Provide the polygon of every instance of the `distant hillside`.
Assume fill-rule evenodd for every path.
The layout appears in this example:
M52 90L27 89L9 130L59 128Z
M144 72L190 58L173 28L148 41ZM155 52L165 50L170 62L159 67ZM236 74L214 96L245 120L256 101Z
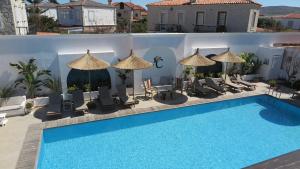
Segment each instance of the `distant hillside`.
M300 13L300 7L296 7L282 6L269 6L265 7L262 7L260 10L260 14L267 16L278 15L285 15L291 13Z

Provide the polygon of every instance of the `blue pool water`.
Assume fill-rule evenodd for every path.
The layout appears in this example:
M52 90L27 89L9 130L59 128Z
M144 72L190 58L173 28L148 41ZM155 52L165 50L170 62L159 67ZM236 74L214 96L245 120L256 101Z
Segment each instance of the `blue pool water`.
M269 96L262 95L251 97L193 106L144 114L131 116L109 120L100 121L44 130L38 165L38 169L138 169L185 169L216 168L227 169L244 167L300 148L300 109Z

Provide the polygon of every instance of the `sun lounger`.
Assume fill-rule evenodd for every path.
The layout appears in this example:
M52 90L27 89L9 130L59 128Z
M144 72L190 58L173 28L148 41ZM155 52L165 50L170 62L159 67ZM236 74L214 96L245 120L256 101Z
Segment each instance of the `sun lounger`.
M225 79L225 75L223 75L222 78L223 78L226 85L233 89L239 91L243 91L241 90L245 87L244 86L233 83L230 79L231 78L227 76Z
M295 98L296 94L298 96L300 96L300 91L294 91L292 95L292 98Z
M136 104L136 101L132 98L134 97L132 97L127 94L126 87L125 85L119 85L118 87L117 85L118 95L122 105L128 106L132 106Z
M256 89L256 85L246 81L242 80L241 76L238 74L236 75L236 79L238 83L243 85L247 87L252 90L255 90Z
M224 86L222 86L218 83L213 80L215 79L210 78L206 78L205 81L206 81L206 85L211 88L215 90L220 93L225 93L225 91L223 87Z
M73 94L74 106L75 112L85 112L89 109L88 108L84 100L84 96L83 91L79 90L77 92L76 90Z
M194 89L196 94L199 95L199 94L202 95L208 95L210 92L210 90L206 88L203 87L203 81L201 80L198 80L194 81Z
M100 87L98 88L99 92L99 96L98 96L101 106L105 109L112 109L116 106L114 106L114 102L109 90L108 87Z
M46 115L47 117L62 116L61 109L62 111L62 98L61 94L57 93L56 93L49 95L49 100L48 111Z
M6 117L6 113L2 113L1 115L0 113L0 124L1 126L5 126L8 121L8 119Z

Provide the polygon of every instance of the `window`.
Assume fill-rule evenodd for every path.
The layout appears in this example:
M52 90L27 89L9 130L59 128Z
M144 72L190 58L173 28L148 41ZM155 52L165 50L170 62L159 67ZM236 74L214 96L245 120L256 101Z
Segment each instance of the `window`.
M217 25L220 26L225 26L226 25L227 13L228 12L218 12L218 16Z
M252 14L251 27L253 28L257 26L255 25L257 12L253 12Z
M196 25L204 25L204 12L197 12L196 17Z
M72 20L73 18L73 11L69 11L69 19Z
M120 9L124 9L124 3L122 1L120 4Z
M95 15L95 12L93 11L88 11L88 18L89 22L94 22L95 18L94 19Z
M287 25L289 29L290 28L293 28L294 24L294 21L288 21Z
M163 24L167 24L168 17L167 13L163 12L162 14L161 12L160 19L160 23Z
M135 17L138 17L138 13L137 14L136 12Z
M118 17L122 17L122 14L120 13L117 14Z
M180 12L178 12L177 15L177 24L180 25L184 25L184 13Z

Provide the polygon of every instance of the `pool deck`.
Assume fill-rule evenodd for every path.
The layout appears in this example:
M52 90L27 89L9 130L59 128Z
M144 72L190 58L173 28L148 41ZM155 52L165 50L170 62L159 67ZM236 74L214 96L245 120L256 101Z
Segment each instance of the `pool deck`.
M13 168L24 169L35 168L36 164L36 160L38 153L42 130L45 128L49 128L92 121L107 119L143 113L162 110L163 109L167 109L192 105L225 100L244 97L262 94L266 94L268 90L266 84L262 83L257 83L257 90L253 91L247 91L240 93L235 93L227 92L226 95L222 95L210 98L202 98L186 96L182 98L167 102L161 102L155 99L152 100L142 101L135 107L131 109L124 109L109 113L92 113L77 117L66 117L61 119L50 121L42 122L44 119L34 113L26 116L9 118L7 126L0 128L0 134L7 137L0 137L0 160L7 163L0 163L0 168L13 169ZM279 160L275 158L268 161L260 165L253 165L252 168L274 168L285 165L286 166L291 166L300 168L300 163L299 161L295 163L295 155L288 155L288 157L284 156ZM288 93L291 91L284 91L280 97L281 99L290 101L295 104L300 105L299 101L289 99L291 95ZM300 153L296 153L296 154L299 160ZM283 157L284 161L281 160Z

